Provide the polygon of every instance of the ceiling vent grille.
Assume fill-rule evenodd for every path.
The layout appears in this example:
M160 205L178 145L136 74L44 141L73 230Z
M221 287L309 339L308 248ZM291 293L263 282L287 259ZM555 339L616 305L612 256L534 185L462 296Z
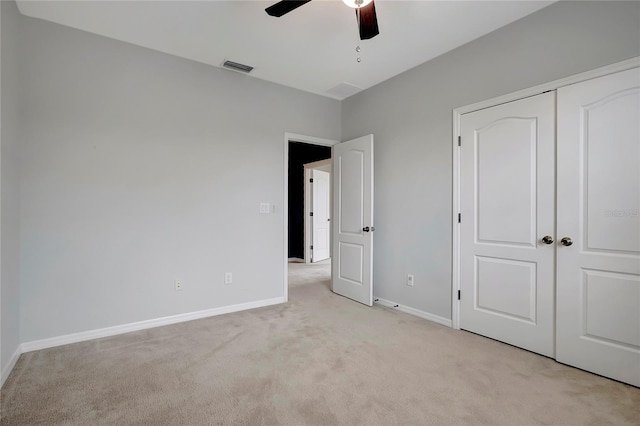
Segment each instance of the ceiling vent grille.
M254 67L247 65L227 60L225 60L224 64L223 62L223 67L229 69L245 73L250 73L254 68Z

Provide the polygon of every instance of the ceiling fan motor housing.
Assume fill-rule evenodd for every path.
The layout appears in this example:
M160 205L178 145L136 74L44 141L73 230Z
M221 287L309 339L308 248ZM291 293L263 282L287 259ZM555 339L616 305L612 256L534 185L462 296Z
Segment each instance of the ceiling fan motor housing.
M359 32L361 40L370 39L379 34L377 19L374 2L373 0L342 0L346 5L355 9ZM269 6L265 10L269 16L280 17L302 6L312 0L284 0Z

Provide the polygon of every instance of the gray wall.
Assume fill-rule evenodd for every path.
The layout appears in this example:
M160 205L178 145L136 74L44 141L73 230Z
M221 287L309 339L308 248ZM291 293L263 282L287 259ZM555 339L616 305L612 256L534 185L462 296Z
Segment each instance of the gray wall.
M20 343L20 321L19 313L20 299L19 266L19 204L18 159L18 88L17 51L16 47L17 37L17 22L18 12L14 3L2 1L0 5L1 11L1 90L1 104L0 169L1 173L0 200L0 251L1 255L0 274L0 370L4 375L8 373L7 368Z
M339 102L197 63L32 18L19 17L23 115L20 167L21 225L21 338L24 342L178 314L283 296L284 268L283 190L284 132L289 132L340 140L341 106ZM275 203L275 214L259 215L260 201ZM233 285L223 285L224 272L233 272ZM176 293L173 280L182 279L185 290Z
M640 55L640 2L563 2L555 4L346 100L342 104L342 137L348 139L370 133L375 134L375 207L374 292L376 296L446 318L451 318L452 178L452 109ZM406 273L415 273L415 287L405 286Z
M14 3L2 1L2 299L0 364L5 365L19 343L148 319L282 296L284 243L282 186L284 131L334 139L347 139L374 132L376 143L376 243L374 267L375 295L443 317L450 318L451 264L451 109L639 55L640 55L640 3L566 3L554 5L340 103L287 88L42 21L16 15ZM276 203L276 214L258 215L260 201ZM406 273L416 274L415 288L403 285ZM223 273L234 272L234 285L223 286ZM172 281L182 279L186 289L175 293Z

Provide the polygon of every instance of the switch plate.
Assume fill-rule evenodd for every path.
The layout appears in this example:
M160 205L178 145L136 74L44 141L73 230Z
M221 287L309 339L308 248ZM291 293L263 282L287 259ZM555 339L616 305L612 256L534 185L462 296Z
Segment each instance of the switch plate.
M261 202L259 206L259 212L262 214L269 214L271 211L271 204L269 203Z
M232 273L230 272L226 272L224 276L224 284L232 284L233 279L232 277Z
M179 291L183 290L183 284L181 280L176 279L174 283L175 287L175 291Z
M414 275L412 274L408 274L406 280L406 285L409 286L414 286Z

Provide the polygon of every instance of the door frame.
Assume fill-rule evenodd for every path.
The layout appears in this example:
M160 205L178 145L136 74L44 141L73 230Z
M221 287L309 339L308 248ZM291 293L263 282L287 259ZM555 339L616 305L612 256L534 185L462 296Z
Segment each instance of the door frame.
M327 146L331 147L341 142L340 141L287 132L284 132L284 153L283 176L283 207L282 211L283 221L283 233L284 237L283 248L283 266L284 270L283 283L283 303L288 302L288 251L289 247L288 240L289 236L288 227L288 180L289 146L289 142L298 142L316 145Z
M451 297L452 305L451 316L453 329L460 329L460 302L457 297L460 289L460 226L458 220L458 215L460 211L460 154L459 150L460 124L462 115L468 113L533 96L546 92L559 89L561 87L600 77L640 66L640 56L553 81L479 102L453 109L452 132L452 192L452 280Z
M312 238L313 221L310 216L312 200L311 182L310 181L312 172L314 169L325 168L328 164L331 169L332 160L331 158L327 159L305 164L304 167L304 187L305 191L304 196L304 215L305 219L304 236L304 255L305 264L311 264L311 251L310 246L312 243ZM332 191L330 185L330 197L332 197Z

